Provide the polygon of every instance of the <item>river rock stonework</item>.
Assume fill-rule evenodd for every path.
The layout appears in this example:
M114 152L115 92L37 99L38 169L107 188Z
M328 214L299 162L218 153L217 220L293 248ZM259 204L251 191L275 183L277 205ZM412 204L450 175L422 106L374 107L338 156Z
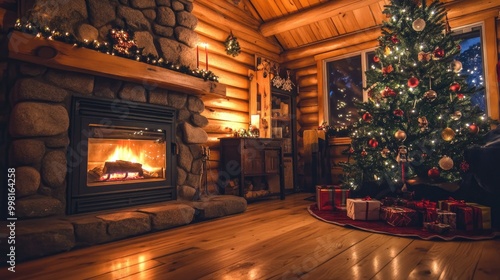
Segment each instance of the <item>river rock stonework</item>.
M18 207L27 209L18 209L18 213L25 214L22 218L44 217L50 215L64 215L67 180L66 173L72 171L67 169L66 153L69 142L68 133L70 122L70 113L69 101L72 95L87 96L88 89L80 87L82 80L92 81L93 88L90 95L99 98L120 99L136 102L167 106L174 106L177 110L177 133L176 140L180 149L177 160L178 168L182 170L178 186L178 199L193 200L193 194L185 191L186 185L198 193L201 187L199 181L191 178L199 178L201 156L199 146L207 141L206 133L199 125L207 122L205 117L200 114L204 109L203 102L196 96L189 96L184 93L105 78L76 73L65 74L58 70L48 69L45 74L28 78L19 72L19 80L13 84L13 96L19 97L11 100L12 111L9 125L12 141L9 154L9 166L16 167L22 174L26 173L26 180L20 180L18 199ZM72 77L75 79L55 79L54 76L65 77ZM41 89L41 96L36 95L37 89ZM45 207L37 212L36 207ZM51 91L55 96L49 99ZM79 92L71 90L79 87ZM54 203L54 198L60 203Z

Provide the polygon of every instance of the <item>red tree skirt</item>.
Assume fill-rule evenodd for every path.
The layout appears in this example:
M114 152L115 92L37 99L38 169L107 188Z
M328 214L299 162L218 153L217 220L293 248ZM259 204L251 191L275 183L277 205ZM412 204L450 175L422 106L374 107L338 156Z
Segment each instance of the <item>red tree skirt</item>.
M317 205L314 204L308 207L308 212L313 216L322 221L345 227L350 227L370 232L386 234L403 237L414 237L424 239L424 240L437 239L447 240L447 241L460 239L475 240L480 240L491 239L500 236L500 232L492 230L469 231L457 230L443 234L439 234L423 230L422 227L393 227L382 220L376 221L367 221L353 220L346 215L346 211L318 210Z

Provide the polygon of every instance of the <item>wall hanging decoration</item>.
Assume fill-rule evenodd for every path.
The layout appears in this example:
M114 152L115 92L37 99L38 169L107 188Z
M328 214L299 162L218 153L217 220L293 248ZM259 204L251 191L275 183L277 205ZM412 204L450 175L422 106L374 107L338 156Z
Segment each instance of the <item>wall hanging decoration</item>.
M234 57L238 56L241 51L239 43L236 37L231 32L230 34L225 41L225 45L226 53Z

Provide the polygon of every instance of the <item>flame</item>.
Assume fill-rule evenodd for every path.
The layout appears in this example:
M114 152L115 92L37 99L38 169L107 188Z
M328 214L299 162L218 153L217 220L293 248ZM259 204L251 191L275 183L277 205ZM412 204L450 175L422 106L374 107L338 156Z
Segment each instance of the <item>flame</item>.
M141 163L144 170L149 171L153 170L154 168L148 165L144 164L146 152L142 151L137 147L133 147L129 141L125 142L127 143L122 143L115 148L114 152L105 160L108 162L113 162L119 160L124 160L129 161L135 163Z

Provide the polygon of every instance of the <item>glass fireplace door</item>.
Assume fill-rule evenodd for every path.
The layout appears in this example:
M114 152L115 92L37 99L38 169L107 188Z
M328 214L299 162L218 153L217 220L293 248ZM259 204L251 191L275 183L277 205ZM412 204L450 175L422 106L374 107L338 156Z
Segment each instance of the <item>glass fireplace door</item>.
M156 129L132 127L106 127L96 124L89 124L90 137L88 139L87 186L92 187L153 181L164 180L166 175L166 145L165 132L161 129Z

